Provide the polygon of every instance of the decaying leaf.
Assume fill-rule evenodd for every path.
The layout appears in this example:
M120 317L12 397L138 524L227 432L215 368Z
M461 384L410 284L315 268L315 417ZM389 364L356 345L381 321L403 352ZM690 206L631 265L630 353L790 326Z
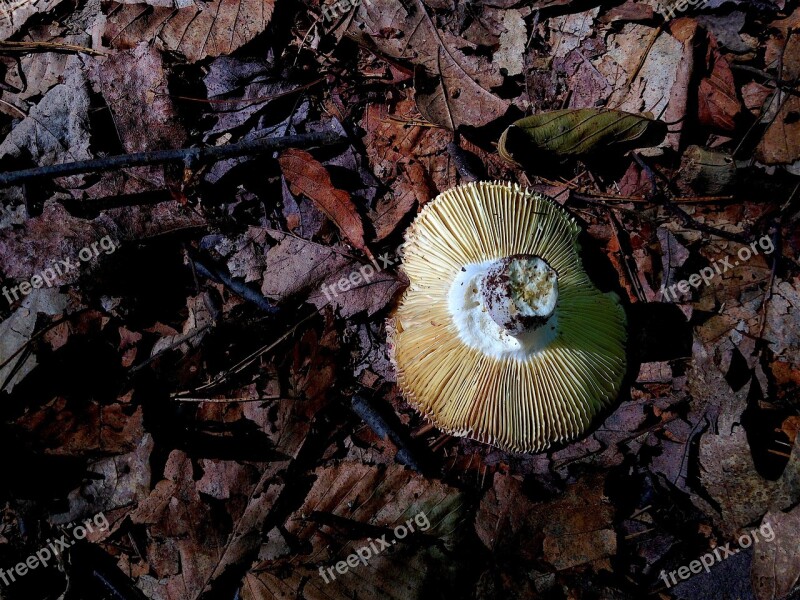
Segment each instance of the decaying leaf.
M794 164L800 159L800 100L797 95L779 91L772 100L774 107L779 109L773 119L756 150L756 155L760 161L767 165ZM776 22L775 27L780 34L776 39L770 53L771 67L777 69L784 80L796 80L800 75L800 36L795 32L800 22L800 7L789 18Z
M681 42L671 35L660 33L655 27L626 22L619 32L614 32L609 35L607 42L608 49L593 61L597 69L608 81L612 90L606 107L633 113L648 112L661 116L667 106L673 103L671 96L673 91L681 86L678 79L684 58L681 48ZM637 7L647 9L646 4L636 3Z
M61 313L66 307L66 297L53 289L40 289L33 291L7 319L0 323L0 364L5 365L0 368L0 384L9 392L33 370L37 363L35 355L28 355L24 352L24 348L29 342L35 330L38 316L41 313L52 316Z
M184 354L192 348L199 346L203 339L215 324L216 317L213 302L208 294L204 293L187 299L188 318L184 324L182 333L163 337L155 343L151 351L151 356L155 356L168 350L179 350Z
M613 527L614 508L602 494L603 477L598 475L586 478L579 483L568 488L564 495L548 502L535 503L527 498L520 481L513 477L496 474L492 489L485 494L475 524L477 534L488 548L502 553L523 564L533 560L539 553L557 571L584 564L595 569L609 568L608 558L615 554L617 545L616 534Z
M695 369L695 388L699 394L702 389L706 395L714 395L719 400L718 413L714 429L706 432L699 441L700 477L703 487L720 508L720 513L714 517L718 525L727 536L732 536L738 528L744 527L760 518L770 509L785 509L797 501L800 490L800 445L795 445L788 463L781 478L777 481L768 480L761 476L756 469L742 420L742 415L747 405L748 385L734 393L720 372L709 360Z
M335 188L325 167L306 151L291 149L282 153L279 159L280 165L292 193L305 195L315 203L336 225L352 244L370 258L374 260L364 241L364 230L361 218L347 191Z
M4 0L0 6L0 40L7 40L21 29L31 17L39 13L45 13L52 10L60 4L62 0Z
M179 120L168 91L166 70L162 54L145 42L132 49L117 53L107 58L93 61L89 76L93 88L103 96L114 124L114 128L125 152L179 148L185 145L187 136ZM113 195L165 187L164 166L150 166L106 174L103 181L96 185L97 195Z
M23 121L15 127L0 145L0 157L9 156L24 160L32 160L35 165L48 165L91 158L89 127L90 90L79 59L73 57L65 74L63 82L49 90ZM70 182L78 178L70 178Z
M146 546L146 556L149 569L136 582L147 597L168 600L196 600L211 583L231 564L242 559L258 542L252 532L260 527L281 487L267 485L278 470L286 466L286 462L276 462L257 469L252 465L226 461L192 459L178 450L171 452L164 468L164 479L158 482L147 498L140 502L130 517L133 523L147 526L149 534ZM203 517L212 510L212 506L224 507L227 516L224 527L219 527ZM205 477L196 480L195 472L205 473Z
M153 8L140 4L113 5L108 17L104 37L110 45L119 48L130 48L143 41L157 40L164 49L181 53L192 63L206 57L228 54L250 41L257 35L265 30L271 19L275 4L274 0L211 0L210 2L184 3L175 8L172 4Z
M387 468L346 462L336 466L316 469L316 479L302 506L287 519L284 525L271 531L261 550L262 561L257 562L246 578L243 587L243 599L248 600L305 597L345 599L355 597L373 600L436 597L442 585L458 576L461 567L446 558L445 551L455 549L465 530L465 498L454 488L422 477L395 464ZM347 572L338 571L333 567L362 548L370 548L370 541L379 552L370 551L370 558L351 562ZM374 542L383 537L388 548ZM332 574L324 572L327 567L333 568ZM406 532L395 535L401 526ZM413 569L414 577L408 577L409 569ZM415 530L409 533L409 523Z
M365 310L369 316L385 307L402 285L397 276L391 271L376 269L374 265L361 263L346 254L344 248L329 247L272 231L273 236L279 239L279 243L267 251L266 258L268 269L262 284L262 292L269 297L284 300L296 294L305 294L310 302L319 308L329 305L335 308L342 317L346 318ZM383 256L379 264L397 262L396 256Z
M381 105L371 104L366 109L361 123L366 132L364 142L373 172L388 189L388 194L379 200L370 218L376 233L376 240L382 240L394 231L401 220L415 214L415 208L420 207L435 196L437 192L451 187L457 183L453 167L445 149L452 136L444 129L418 126L419 116L412 99L399 101L390 115Z
M440 30L425 3L420 0L413 0L406 6L393 0L376 0L358 5L358 19L352 22L348 33L362 43L398 60L409 61L419 67L415 73L416 102L421 114L431 122L450 129L457 129L465 126L480 127L502 116L511 105L491 91L503 83L498 66L475 52L475 46L449 32ZM396 35L365 36L364 31L398 31ZM473 50L469 55L461 48Z
M766 538L755 545L751 573L753 588L757 600L779 600L786 597L800 580L800 557L797 551L797 541L800 534L800 508L796 507L789 512L771 511L764 516L760 527L761 531L772 532L773 539Z
M537 157L565 158L586 156L601 152L614 151L621 153L629 149L658 145L668 133L665 123L643 116L613 110L587 109L567 109L543 112L517 121L507 128L501 136L498 147L500 154L508 161L518 163Z
M735 82L728 60L720 53L715 39L710 36L706 59L709 71L709 75L701 80L698 89L699 120L701 124L713 126L720 130L728 132L735 130L735 119L741 111L741 105L737 97Z

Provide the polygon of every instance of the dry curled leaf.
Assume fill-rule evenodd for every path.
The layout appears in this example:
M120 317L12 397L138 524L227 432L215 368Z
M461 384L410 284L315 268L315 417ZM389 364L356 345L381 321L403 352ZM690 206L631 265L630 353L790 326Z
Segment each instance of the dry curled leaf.
M350 241L354 246L363 252L372 260L374 260L364 241L364 230L361 218L348 192L335 188L325 167L306 151L290 149L282 153L279 159L280 165L292 193L305 195L317 205Z

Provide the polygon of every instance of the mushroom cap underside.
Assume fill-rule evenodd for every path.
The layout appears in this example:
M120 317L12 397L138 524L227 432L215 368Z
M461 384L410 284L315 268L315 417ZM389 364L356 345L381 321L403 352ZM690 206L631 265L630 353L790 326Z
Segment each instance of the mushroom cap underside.
M443 193L425 206L407 232L403 252L403 268L410 282L390 323L398 385L409 402L440 429L457 436L466 436L504 449L523 452L540 451L554 443L572 440L588 428L594 416L617 397L625 370L625 314L615 295L600 292L590 281L581 264L577 239L580 229L576 222L554 201L510 183L481 182L459 186ZM557 273L558 297L555 312L539 329L523 336L510 336L492 321L480 305L481 274L499 259L516 255L540 256Z

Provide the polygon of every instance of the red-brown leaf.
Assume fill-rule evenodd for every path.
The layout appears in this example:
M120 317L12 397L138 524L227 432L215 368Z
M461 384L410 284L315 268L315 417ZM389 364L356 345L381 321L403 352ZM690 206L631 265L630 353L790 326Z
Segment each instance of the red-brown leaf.
M283 152L278 160L292 193L305 195L315 203L341 231L355 247L361 250L373 261L373 256L365 244L363 224L355 206L352 201L348 192L335 188L325 167L307 152L295 149L290 149Z

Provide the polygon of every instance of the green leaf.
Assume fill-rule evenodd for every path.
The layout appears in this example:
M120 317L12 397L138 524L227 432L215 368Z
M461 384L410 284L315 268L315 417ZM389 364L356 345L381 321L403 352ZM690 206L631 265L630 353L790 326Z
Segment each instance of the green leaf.
M568 109L543 112L517 121L507 128L500 138L498 149L503 158L515 163L535 157L565 158L585 156L609 151L622 152L635 148L658 145L666 137L667 127L665 123L643 116L615 110L587 108L583 109Z

